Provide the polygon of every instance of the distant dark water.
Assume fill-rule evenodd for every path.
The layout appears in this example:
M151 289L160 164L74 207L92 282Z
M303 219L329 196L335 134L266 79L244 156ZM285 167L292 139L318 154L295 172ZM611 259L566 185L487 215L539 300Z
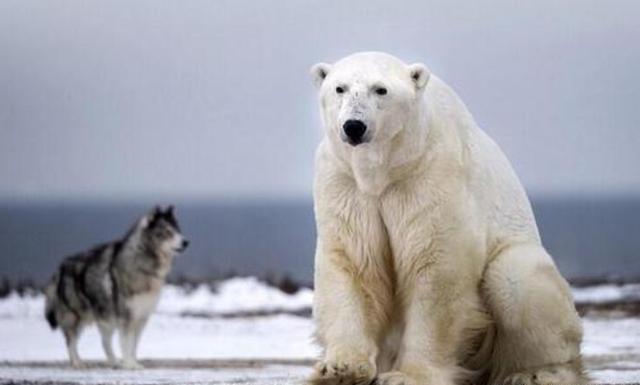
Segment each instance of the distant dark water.
M178 215L184 232L192 242L188 252L177 260L173 277L187 277L193 279L219 278L231 274L253 275L277 278L287 274L299 281L310 283L312 279L315 231L312 202L209 204L177 203ZM640 279L640 199L534 199L534 207L545 245L550 250L563 274L569 278L599 278ZM61 204L11 205L0 205L0 276L6 276L13 282L28 278L40 284L47 279L63 256L86 248L94 244L121 236L137 216L149 208L143 205L93 204Z

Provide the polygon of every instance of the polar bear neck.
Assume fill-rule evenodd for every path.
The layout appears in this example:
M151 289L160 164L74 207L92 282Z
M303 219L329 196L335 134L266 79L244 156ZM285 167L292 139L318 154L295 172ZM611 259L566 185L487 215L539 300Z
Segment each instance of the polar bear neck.
M409 119L398 135L389 142L381 143L371 143L365 146L356 147L347 153L345 161L349 166L359 190L367 195L380 196L395 180L403 178L412 173L418 173L424 166L423 158L427 156L429 144L429 113L426 102L423 107L418 110L413 118Z
M378 196L385 190L389 183L390 179L389 166L389 154L386 148L369 148L367 149L359 149L351 152L351 158L349 163L358 187L364 194Z

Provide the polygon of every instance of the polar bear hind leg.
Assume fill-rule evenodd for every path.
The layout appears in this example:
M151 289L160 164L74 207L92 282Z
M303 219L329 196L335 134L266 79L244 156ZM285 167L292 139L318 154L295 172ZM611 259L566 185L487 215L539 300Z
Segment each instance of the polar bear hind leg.
M574 306L569 287L557 270L552 260L543 247L537 244L525 244L506 247L494 257L485 270L483 280L483 292L488 306L495 320L496 334L491 361L491 371L489 383L521 385L536 384L579 384L587 381L583 371L579 349L582 337L582 330L580 320Z

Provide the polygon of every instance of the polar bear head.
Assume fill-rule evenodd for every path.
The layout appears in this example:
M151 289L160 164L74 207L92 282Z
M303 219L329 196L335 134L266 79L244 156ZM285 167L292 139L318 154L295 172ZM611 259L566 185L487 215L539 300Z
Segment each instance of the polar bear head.
M333 146L341 147L343 151L364 150L369 147L379 148L389 143L418 119L421 97L430 77L430 71L422 64L414 64L408 65L391 55L375 52L366 52L351 55L333 64L319 63L313 66L311 72L316 84L319 88L322 117L326 133Z

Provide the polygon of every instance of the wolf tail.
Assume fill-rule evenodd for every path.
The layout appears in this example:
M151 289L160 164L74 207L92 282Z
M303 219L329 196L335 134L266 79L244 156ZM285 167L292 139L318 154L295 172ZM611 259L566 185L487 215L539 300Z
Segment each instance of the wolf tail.
M45 298L45 317L49 324L52 329L56 329L58 326L55 310L57 303L58 299L57 298L58 274L56 273L52 279L47 285L44 290Z

